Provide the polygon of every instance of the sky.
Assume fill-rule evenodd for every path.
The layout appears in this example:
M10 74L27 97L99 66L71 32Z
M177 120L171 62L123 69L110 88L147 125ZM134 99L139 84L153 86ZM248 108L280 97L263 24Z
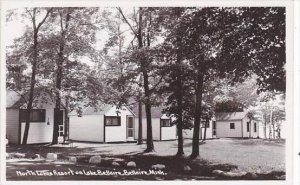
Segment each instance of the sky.
M17 9L13 9L13 11L17 16L12 17L10 21L6 21L6 27L5 42L6 46L10 46L14 44L14 39L19 38L24 33L26 26L31 26L31 22L29 20L23 19L20 16L20 12L21 14L24 9L23 8L19 8ZM98 31L96 35L96 39L97 41L95 46L97 50L101 50L103 49L105 44L109 37L109 33L107 29L103 29ZM124 43L124 47L127 47L132 39L133 39L133 36L129 27L126 23L122 22L121 27L120 26L121 31L125 37ZM96 65L92 62L86 57L84 57L83 59L82 57L82 62L87 64L91 66L95 66ZM133 7L127 7L121 9L123 10L125 15L133 10ZM110 8L115 13L118 11L114 8ZM38 17L37 23L38 22L42 19L42 17ZM8 12L5 14L8 15Z

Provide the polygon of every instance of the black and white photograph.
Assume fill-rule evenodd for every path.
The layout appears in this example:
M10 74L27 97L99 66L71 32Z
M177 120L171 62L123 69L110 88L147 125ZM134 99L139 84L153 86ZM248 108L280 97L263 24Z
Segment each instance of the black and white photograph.
M291 85L287 80L293 64L288 65L288 50L291 44L287 40L288 31L287 6L193 6L139 6L135 5L121 6L85 6L83 2L81 6L11 6L2 12L4 47L5 57L5 112L1 115L5 117L5 181L158 181L170 180L183 181L230 181L241 180L253 182L264 181L286 182L287 178L288 138L290 138L292 110L287 100L293 98L287 92Z

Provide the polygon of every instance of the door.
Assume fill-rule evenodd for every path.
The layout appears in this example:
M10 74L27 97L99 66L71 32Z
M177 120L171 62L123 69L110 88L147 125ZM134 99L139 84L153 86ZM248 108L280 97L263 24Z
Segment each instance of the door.
M58 140L59 142L63 142L64 132L64 115L63 110L60 110L59 117L59 125L58 136Z
M213 137L216 137L216 133L217 135L216 130L216 121L213 121L213 128L212 129L213 133Z
M134 140L134 117L130 116L128 116L127 119L127 139L130 140Z

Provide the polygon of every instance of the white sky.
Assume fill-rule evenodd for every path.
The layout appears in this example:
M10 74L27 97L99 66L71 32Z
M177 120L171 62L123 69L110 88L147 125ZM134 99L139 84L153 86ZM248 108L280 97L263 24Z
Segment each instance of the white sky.
M13 43L14 39L19 38L24 33L26 25L27 25L31 26L31 22L25 19L21 19L19 15L15 17L10 21L6 22L6 28L5 28L8 34L5 35L5 42L6 46L10 46L14 44ZM96 34L96 44L95 48L98 50L102 50L109 36L109 34L107 30L99 30ZM122 33L124 31L125 40L124 41L124 47L127 47L132 39L133 39L133 36L129 27L126 23L123 23L120 28ZM82 60L82 62L87 64L91 66L95 66L96 65L87 58L85 56ZM122 9L125 15L129 12L133 10L133 7L127 7ZM18 8L20 9L15 9L14 11L19 14L23 8ZM116 8L112 8L113 11L116 11ZM41 16L40 18L37 19L41 19ZM44 16L44 14L41 15ZM39 20L36 21L39 22Z

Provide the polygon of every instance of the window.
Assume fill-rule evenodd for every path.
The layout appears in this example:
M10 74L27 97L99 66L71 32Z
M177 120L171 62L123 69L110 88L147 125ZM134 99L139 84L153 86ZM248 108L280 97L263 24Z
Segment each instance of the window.
M63 125L59 125L58 136L60 137L64 136L64 126Z
M45 113L46 113L45 109L32 109L31 111L30 118L30 122L45 122ZM20 116L21 122L26 122L26 120L27 110L25 109L20 109Z
M250 122L247 122L247 132L249 132L250 128Z
M127 138L132 137L134 137L134 118L132 117L127 117Z
M120 126L121 124L121 117L119 116L105 116L105 126Z
M235 123L230 123L230 129L235 129Z
M213 121L213 129L216 129L216 121Z
M205 128L205 124L207 129L208 127L209 129L209 121L203 121L201 122L202 128Z
M216 133L216 130L213 130L213 134L215 137Z
M257 132L257 126L255 122L254 125L254 132Z
M171 125L170 119L161 119L161 127L170 127Z

